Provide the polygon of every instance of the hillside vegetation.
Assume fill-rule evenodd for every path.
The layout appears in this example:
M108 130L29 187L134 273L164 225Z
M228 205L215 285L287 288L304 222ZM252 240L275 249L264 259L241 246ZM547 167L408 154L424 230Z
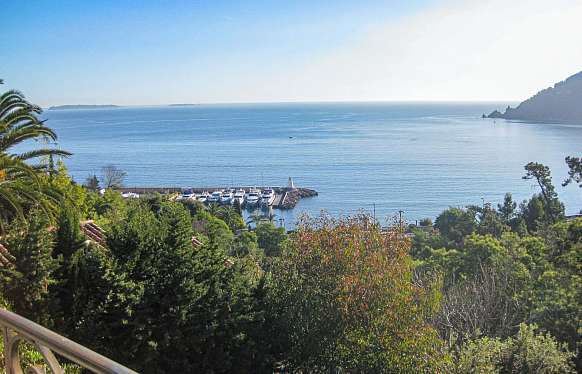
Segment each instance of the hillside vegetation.
M582 123L582 71L563 81L543 90L520 104L515 108L507 107L504 113L497 111L492 112L488 117L491 118L501 118L511 120L517 120L547 122L569 122Z

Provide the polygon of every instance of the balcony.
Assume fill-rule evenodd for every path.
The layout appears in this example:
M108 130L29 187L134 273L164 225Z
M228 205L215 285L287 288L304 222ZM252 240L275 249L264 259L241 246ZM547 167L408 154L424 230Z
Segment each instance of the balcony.
M111 374L115 373L122 374L137 373L99 354L29 320L6 310L0 309L0 324L4 338L4 365L6 374L20 374L24 372L20 362L19 351L19 344L24 341L34 346L42 356L44 360L44 365L37 365L26 368L26 373L37 374L45 373L45 367L49 368L53 373L58 374L65 373L55 354L68 360L94 373Z

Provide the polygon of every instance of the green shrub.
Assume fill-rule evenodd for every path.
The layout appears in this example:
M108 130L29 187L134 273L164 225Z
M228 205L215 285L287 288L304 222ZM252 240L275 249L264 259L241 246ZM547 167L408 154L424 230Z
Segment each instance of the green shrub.
M550 334L536 333L537 326L521 324L518 333L513 337L502 340L495 338L484 337L479 339L467 342L459 351L447 370L452 373L528 373L575 373L572 361L574 354L568 351L566 345L558 343Z

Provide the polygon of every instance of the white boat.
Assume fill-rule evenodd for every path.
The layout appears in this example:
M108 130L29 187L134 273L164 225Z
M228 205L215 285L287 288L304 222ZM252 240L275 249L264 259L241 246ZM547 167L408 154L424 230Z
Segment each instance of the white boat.
M192 189L186 189L182 191L181 200L193 200L197 197L196 196Z
M233 202L234 204L238 204L241 208L244 205L246 192L242 189L240 189L236 191L233 197Z
M215 191L210 194L207 199L207 202L212 203L218 203L220 200L223 191L219 190L220 191Z
M230 204L232 203L233 193L231 190L224 190L220 198L220 203L223 204Z
M139 194L132 192L126 192L121 194L121 196L124 198L139 198Z
M273 202L275 198L275 193L273 189L271 188L266 188L262 190L261 199L261 205L268 206L272 205Z
M251 189L247 195L246 198L246 202L247 206L251 207L255 206L259 203L260 199L260 191L256 189Z
M205 191L200 194L197 195L196 198L199 202L204 203L206 203L208 199L209 195L208 192Z

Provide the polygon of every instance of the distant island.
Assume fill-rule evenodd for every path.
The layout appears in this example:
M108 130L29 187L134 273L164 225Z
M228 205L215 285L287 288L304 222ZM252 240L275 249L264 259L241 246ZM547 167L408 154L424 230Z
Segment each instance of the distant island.
M119 106L115 105L60 105L58 106L52 106L47 109L50 110L62 110L81 109L96 109L115 108L119 108Z
M174 104L170 104L167 106L180 107L197 106L201 104L185 103L178 103Z
M487 116L484 113L483 117L542 122L570 122L582 123L582 71L561 82L557 83L553 86L543 90L520 104L515 108L507 107L504 113L497 110L494 111Z

